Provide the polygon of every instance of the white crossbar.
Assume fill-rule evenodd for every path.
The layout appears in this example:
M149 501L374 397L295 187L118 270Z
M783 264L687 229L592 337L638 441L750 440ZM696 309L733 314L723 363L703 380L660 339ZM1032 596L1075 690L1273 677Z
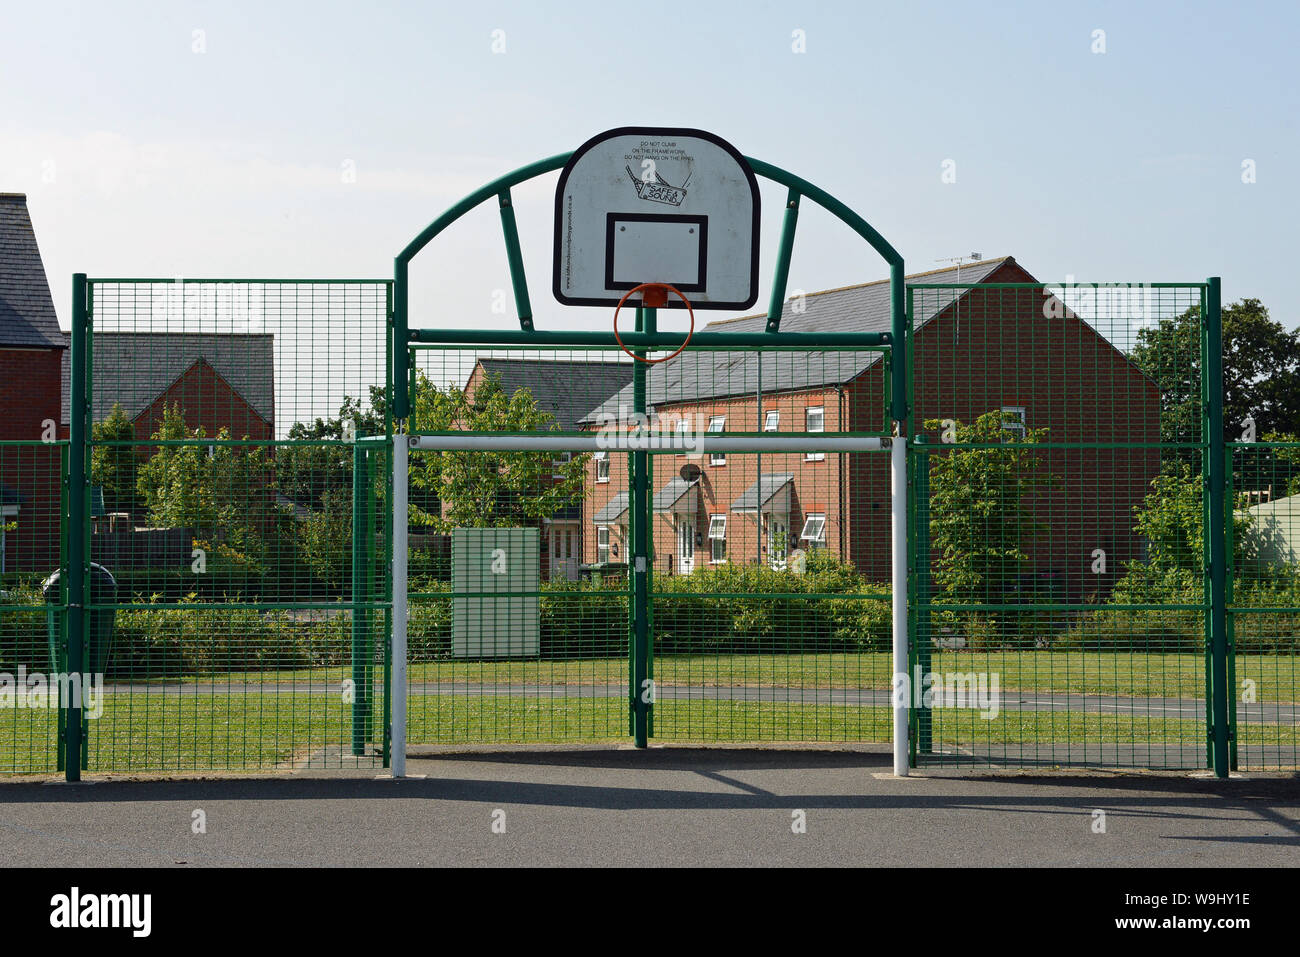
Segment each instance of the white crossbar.
M849 452L878 451L888 448L888 441L879 437L813 434L756 436L729 436L724 433L697 433L690 435L668 432L626 433L611 437L607 432L579 436L569 435L524 434L512 435L465 432L460 434L414 435L409 437L409 449L427 451L610 452L638 451L687 453L724 452Z

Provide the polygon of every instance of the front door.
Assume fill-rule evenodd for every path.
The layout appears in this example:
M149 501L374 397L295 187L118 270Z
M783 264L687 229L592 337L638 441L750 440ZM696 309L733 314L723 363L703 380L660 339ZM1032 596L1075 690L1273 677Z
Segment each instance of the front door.
M578 576L579 554L578 527L568 524L553 524L550 531L549 570L549 577L553 579L575 580Z
M693 520L681 519L678 526L678 542L679 572L683 574L689 574L693 571L694 563L695 531L695 524Z
M786 567L788 547L788 532L787 519L785 515L772 515L767 517L768 535L768 554L770 566L774 569L781 570Z

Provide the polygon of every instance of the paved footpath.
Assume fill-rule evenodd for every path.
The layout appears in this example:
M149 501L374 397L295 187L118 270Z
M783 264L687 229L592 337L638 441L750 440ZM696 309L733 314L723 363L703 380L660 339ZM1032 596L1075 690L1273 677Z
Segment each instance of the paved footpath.
M1194 720L1205 718L1204 699L1118 696L1041 691L1002 690L997 703L1001 711L1063 711ZM709 686L657 684L655 690L658 700L720 700L891 708L891 692L887 689L780 686ZM412 696L559 698L627 698L627 684L542 684L475 682L415 682L408 684ZM338 683L306 681L255 683L230 682L110 683L104 689L108 695L201 697L228 694L304 695L338 693ZM1300 718L1300 704L1293 702L1237 703L1238 720L1244 723L1294 725Z
M1258 774L1221 781L1180 774L930 772L900 780L888 775L888 755L877 749L834 750L534 747L527 750L413 752L405 781L377 777L375 771L307 771L275 776L181 780L105 778L79 785L7 778L0 786L0 836L6 865L621 865L1038 865L1068 867L1300 866L1300 777ZM196 810L204 812L207 834L191 833ZM1105 832L1095 832L1098 811L1104 814Z

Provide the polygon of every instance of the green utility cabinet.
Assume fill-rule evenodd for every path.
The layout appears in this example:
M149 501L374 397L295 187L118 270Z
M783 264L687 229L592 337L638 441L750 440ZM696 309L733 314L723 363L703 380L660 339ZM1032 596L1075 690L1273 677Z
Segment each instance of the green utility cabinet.
M453 634L452 651L454 659L472 659L537 657L540 651L539 628L540 536L537 528L454 528L452 534Z

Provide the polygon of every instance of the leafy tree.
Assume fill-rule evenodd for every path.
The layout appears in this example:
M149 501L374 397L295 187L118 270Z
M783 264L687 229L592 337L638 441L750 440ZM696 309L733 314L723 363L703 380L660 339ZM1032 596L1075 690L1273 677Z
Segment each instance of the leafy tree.
M1033 494L1054 484L1054 478L1046 471L1044 455L1032 446L1045 438L1048 429L1029 430L1022 436L1003 428L1005 412L992 411L979 416L973 424L956 423L957 444L998 444L992 448L976 448L932 455L930 521L932 541L940 556L936 582L948 602L956 604L979 603L1001 604L1017 600L1023 575L1030 569L1030 556L1025 549L1046 526L1035 518L1028 501ZM925 422L926 429L939 429L937 419Z
M189 444L160 446L138 471L137 489L152 525L163 527L183 527L192 529L198 542L216 547L219 555L236 566L256 571L262 567L267 549L263 532L272 526L273 477L263 447ZM178 405L165 408L163 418L152 438L160 440L207 439L204 428L189 429ZM229 440L229 431L223 428L215 439Z
M115 403L108 417L92 425L92 437L91 470L92 482L102 488L105 508L109 512L125 512L134 514L140 506L136 493L136 448L129 445L99 445L103 442L134 440L134 425L119 403Z
M330 489L322 495L322 508L299 523L298 536L299 551L303 561L330 595L340 595L351 570L352 520L352 500L350 490Z
M1224 430L1227 441L1240 440L1248 418L1254 422L1256 436L1282 438L1300 433L1300 331L1288 332L1282 324L1273 320L1260 300L1247 298L1223 307ZM1161 442L1195 442L1201 435L1201 395L1200 310L1198 305L1139 332L1131 359L1157 383L1161 406ZM1236 458L1234 486L1245 491L1273 487L1277 493L1300 478L1300 465L1281 452L1261 446L1257 454ZM1201 453L1195 449L1165 450L1162 467L1175 476L1186 466L1194 472L1201 468Z
M580 501L587 456L575 456L567 462L553 461L550 453L454 452L425 452L411 458L410 486L441 504L435 511L412 502L412 522L445 533L456 527L497 527L530 525ZM552 429L555 417L539 407L530 392L523 389L508 395L497 376L489 376L470 397L459 387L437 388L421 373L417 373L415 411L421 430L534 431Z
M1144 559L1127 562L1124 577L1117 583L1112 598L1118 603L1147 603L1200 601L1203 589L1205 532L1202 475L1179 463L1176 471L1164 471L1152 481L1152 488L1135 511L1135 529L1148 545ZM1270 564L1264 557L1272 551L1269 536L1276 533L1259 525L1242 499L1234 509L1231 534L1233 547L1232 565L1234 581L1245 583L1271 581L1286 571Z
M326 495L333 491L352 488L353 454L351 445L333 445L288 445L278 447L276 457L277 486L282 494L302 506L314 509L322 507ZM371 410L366 411L359 400L345 396L337 417L326 419L318 417L311 423L294 423L287 435L290 440L342 442L345 437L345 423L351 424L353 435L379 435L384 433L383 404L383 388L371 387Z
M1247 417L1254 419L1258 436L1270 431L1300 434L1300 332L1288 330L1270 317L1267 309L1259 299L1248 298L1225 306L1222 311L1225 436L1236 440ZM1154 326L1140 330L1131 358L1154 381L1160 389L1162 442L1195 440L1200 433L1201 400L1200 307L1195 305L1177 317L1159 320Z

